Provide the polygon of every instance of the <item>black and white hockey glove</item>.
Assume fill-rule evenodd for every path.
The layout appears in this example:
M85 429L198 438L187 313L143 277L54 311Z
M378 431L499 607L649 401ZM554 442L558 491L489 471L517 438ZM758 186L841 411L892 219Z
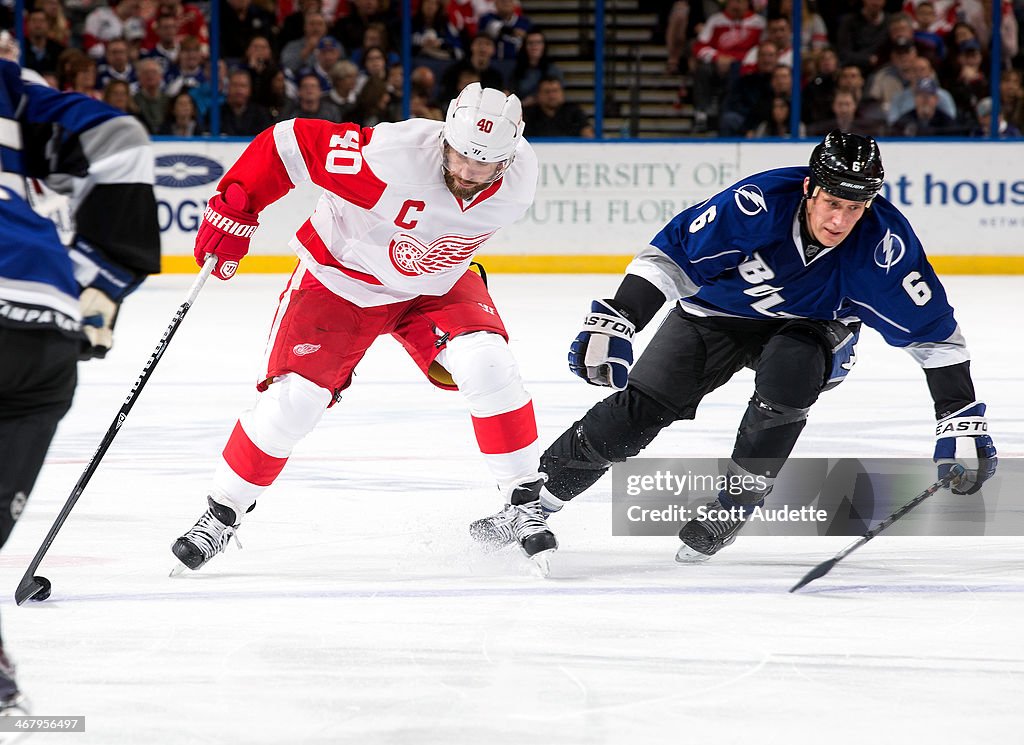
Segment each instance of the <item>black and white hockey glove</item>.
M78 236L68 251L73 263L76 279L82 287L79 302L82 318L82 329L86 338L79 356L81 360L105 357L113 343L113 330L122 300L142 283L142 278L107 258L104 253Z
M570 371L594 385L607 386L620 390L625 389L634 359L632 345L635 334L635 325L611 305L611 300L593 300L589 314L585 316L582 329L570 346L568 358Z
M985 417L986 405L980 402L975 402L939 420L936 426L936 444L933 458L938 465L938 474L940 479L945 477L953 464L957 462L957 441L961 438L970 438L973 442L978 461L976 469L966 469L964 475L952 482L951 487L955 494L973 494L979 491L983 483L995 474L998 464L997 451L989 434Z

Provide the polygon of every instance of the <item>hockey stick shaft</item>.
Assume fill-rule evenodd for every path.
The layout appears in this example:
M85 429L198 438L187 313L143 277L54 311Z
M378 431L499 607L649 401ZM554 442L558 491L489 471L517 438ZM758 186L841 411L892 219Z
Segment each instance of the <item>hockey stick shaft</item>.
M76 503L79 499L138 398L185 316L216 265L216 256L211 254L207 258L189 291L187 298L178 309L111 424L32 560L19 584L15 595L16 603L20 605L44 588L33 576Z
M833 558L819 564L810 571L788 591L793 592L803 587L812 581L826 575L840 561L875 537L935 493L947 487L955 480L964 474L965 470L960 464L954 464L948 473L907 503L895 511L877 525L834 556Z

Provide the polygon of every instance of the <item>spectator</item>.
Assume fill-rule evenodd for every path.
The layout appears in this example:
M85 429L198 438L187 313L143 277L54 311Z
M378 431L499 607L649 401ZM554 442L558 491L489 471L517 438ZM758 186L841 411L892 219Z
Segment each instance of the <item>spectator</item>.
M750 135L753 138L778 137L789 137L791 130L790 124L791 108L789 95L776 95L772 98L769 118L758 123ZM803 137L807 135L804 125L800 122L798 136Z
M841 65L837 90L844 90L852 93L857 103L857 109L858 133L872 136L886 133L885 116L879 103L865 95L865 80L860 67L855 64Z
M145 40L142 45L141 59L154 59L160 64L167 81L173 76L172 69L177 63L180 50L178 38L178 20L176 16L169 12L154 20L155 42L147 48Z
M201 88L208 84L207 72L204 66L200 41L195 37L188 36L181 40L178 64L171 72L171 76L165 87L165 92L172 98L182 91L188 91Z
M924 56L918 56L913 65L910 86L899 94L891 101L887 115L887 122L890 126L899 118L914 108L915 89L917 82L925 78L936 79L936 73L929 59ZM940 85L938 89L938 108L953 118L957 117L956 105L951 94Z
M901 39L894 44L891 51L891 60L872 74L867 83L867 96L876 100L880 103L883 111L887 114L894 99L905 90L910 90L914 73L914 67L918 58L917 52L911 39Z
M332 67L329 75L331 87L327 94L331 101L341 110L342 114L340 121L348 121L355 104L359 71L355 64L347 60L341 60Z
M63 79L59 89L64 92L76 92L97 99L101 99L101 93L97 88L97 66L95 60L79 50L75 49L67 49L62 54L63 61L58 57L58 71L63 70Z
M167 117L156 134L169 136L186 137L198 136L207 134L199 119L199 110L195 101L188 91L182 91L172 98L168 110Z
M220 50L222 58L230 62L239 60L243 57L251 39L256 36L263 36L272 46L276 31L274 15L250 0L215 0L220 2Z
M929 0L924 0L917 5L915 12L915 28L913 34L914 41L921 54L929 58L933 65L939 65L946 55L944 36L950 29L949 24L938 19L934 4Z
M879 67L892 61L893 52L898 47L905 49L907 45L914 45L914 27L912 17L904 13L894 13L887 16L886 24L887 28L886 40L879 52Z
M539 29L534 28L527 32L523 46L518 55L512 75L512 90L520 99L524 107L535 103L537 87L541 79L553 77L565 82L562 72L547 54L545 37Z
M49 23L45 13L41 9L27 12L25 39L24 67L35 71L41 74L52 74L56 72L58 58L66 47L49 37Z
M887 17L884 11L885 0L862 0L860 12L848 14L841 19L837 32L837 48L841 64L856 64L866 73L876 68L880 61L880 54L888 36Z
M270 41L267 37L260 35L254 35L250 40L246 48L243 63L239 66L249 72L252 88L251 95L254 102L263 106L269 106L270 102L272 83L279 70L278 66L274 59Z
M793 67L792 31L789 19L785 17L775 17L768 21L762 38L775 44L777 51L777 64ZM741 74L752 72L757 68L758 47L754 46L743 59L740 69Z
M229 136L255 136L272 124L272 118L266 107L252 101L252 81L250 73L246 70L235 70L229 74L226 98L220 110L221 134Z
M978 124L971 132L971 137L990 137L991 129L992 99L987 97L980 100L976 109L976 115ZM1017 138L1022 136L1021 130L1014 125L1008 123L1001 110L999 116L998 139Z
M830 47L826 47L817 54L815 60L815 73L811 80L804 86L801 96L802 104L802 121L809 124L829 118L831 114L831 103L838 85L838 54Z
M326 93L331 89L329 71L342 57L344 51L340 42L332 36L325 36L318 42L314 56L313 64L299 71L299 76L309 73L316 75L320 82L322 92Z
M368 79L377 79L387 82L388 70L385 54L382 49L375 47L364 50L360 72L356 85L356 90L357 96Z
M69 46L71 42L71 25L66 16L60 0L40 0L35 7L44 13L47 21L47 36L63 47Z
M421 0L418 9L413 16L411 24L412 31L411 42L413 57L426 57L445 61L450 60L461 59L464 53L460 38L448 19L442 0Z
M463 48L467 47L470 40L475 38L479 34L478 23L479 16L474 5L474 0L449 0L447 7L447 13L449 21L453 29L459 36L463 43Z
M816 53L829 46L828 28L823 18L819 13L812 10L807 0L801 0L801 56L808 56ZM774 15L789 19L792 15L792 0L781 0L778 4L778 10ZM771 11L771 4L769 4L769 17L774 17Z
M594 138L594 129L589 119L578 105L566 101L562 82L556 78L545 78L540 81L537 91L537 103L524 108L523 118L525 125L524 135L531 138L544 137L571 137Z
M305 20L307 15L312 12L321 13L328 25L334 21L328 21L320 0L300 0L299 9L289 13L283 18L278 39L283 49L290 42L301 39L305 33ZM285 3L279 2L277 7L280 12L283 8Z
M675 0L657 4L662 9L658 19L663 19L664 34L666 47L666 71L668 75L688 74L690 67L690 46L706 21L705 3L699 1L683 0ZM654 34L656 41L658 32L656 27Z
M748 0L726 0L723 11L713 14L701 30L694 45L695 66L693 97L695 110L694 119L694 132L704 132L708 128L710 119L716 115L729 87L738 74L741 61L751 49L757 46L765 26L764 18L750 10Z
M361 89L357 97L356 104L352 114L353 120L365 127L372 127L381 122L392 121L390 114L391 95L385 82L376 78L370 78Z
M387 30L383 23L371 23L366 27L360 47L354 50L349 59L360 66L366 50L373 48L378 48L384 53L387 67L401 64L401 58L397 53L390 51Z
M105 46L108 41L117 38L128 39L133 36L140 39L144 34L144 24L140 14L140 0L109 0L110 4L97 7L86 16L83 32L83 49L95 59L102 59L105 53Z
M410 116L417 118L424 118L439 121L443 120L444 115L436 101L434 93L436 87L436 79L432 70L425 66L418 66L411 72L411 79Z
M304 19L303 34L301 38L288 42L282 50L279 59L282 68L296 75L302 68L311 67L315 64L315 52L320 40L327 35L327 23L321 11L315 10L307 13Z
M129 84L122 80L112 79L107 82L102 91L101 100L111 106L140 119L138 108L133 98Z
M389 27L389 17L381 8L381 0L350 0L348 15L340 19L331 29L331 35L340 41L350 54L361 47L365 30L372 23L384 23L385 29Z
M842 132L860 132L860 126L856 117L857 101L853 93L849 90L836 90L831 106L832 117L828 118L822 118L812 123L808 130L809 134L816 135L830 132L837 129Z
M129 48L127 42L122 39L114 39L107 42L104 62L98 66L97 71L98 86L102 91L110 80L118 80L127 82L133 89L137 83L137 74L129 56Z
M478 32L485 34L494 40L496 45L496 58L503 60L515 60L523 44L524 39L532 24L528 18L519 12L516 6L516 0L494 0L494 11L482 15L479 20Z
M153 17L146 26L145 36L142 42L142 49L151 49L156 46L160 38L157 27L161 18L168 16L175 18L176 37L173 41L179 44L187 37L194 37L199 41L204 55L208 53L209 32L205 17L200 8L196 5L185 3L180 0L159 0L156 12ZM172 46L165 41L164 47Z
M999 91L1000 111L1010 125L1014 126L1024 131L1024 73L1016 69L1006 69L1001 73Z
M938 85L934 80L926 78L918 82L915 88L915 108L898 119L892 127L892 135L900 137L919 137L952 136L962 133L955 120L937 108L938 98Z
M135 102L138 107L140 117L150 134L156 134L166 119L170 101L164 90L163 71L158 61L151 59L145 59L140 61L136 67L138 78L138 88L134 95Z
M297 118L320 119L336 122L342 122L341 111L328 95L323 95L320 85L320 80L315 74L307 73L298 79L298 96L296 101L289 101L284 107L279 116L280 120Z
M731 88L723 103L719 127L720 135L727 137L740 136L751 130L762 119L762 115L769 107L772 94L772 79L777 63L777 48L773 41L766 40L759 43L757 50L757 65L754 71L741 76Z
M975 113L978 102L989 94L989 85L987 77L983 71L983 63L980 44L974 39L966 39L957 47L956 60L956 75L944 81L957 107L957 118L963 123L969 124L968 128L976 124Z
M258 102L267 108L272 121L278 121L282 119L282 114L287 106L297 99L298 94L297 87L292 81L287 79L283 71L278 68L276 74L271 78L268 92L263 102Z
M505 82L501 72L494 66L495 44L491 38L480 33L472 40L468 57L449 66L442 75L441 86L441 98L442 106L446 106L449 101L456 96L459 90L458 83L463 72L469 72L476 76L483 88L495 88L501 90L505 90Z

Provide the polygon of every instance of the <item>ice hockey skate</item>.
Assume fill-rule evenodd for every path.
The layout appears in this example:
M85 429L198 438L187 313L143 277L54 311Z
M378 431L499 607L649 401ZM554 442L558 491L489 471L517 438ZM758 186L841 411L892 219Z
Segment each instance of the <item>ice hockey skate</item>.
M180 563L171 572L171 577L180 574L186 569L198 570L211 560L216 555L225 551L232 537L240 549L237 533L239 522L235 510L214 500L211 495L208 499L209 508L191 529L175 541L171 548L173 553Z
M24 716L30 713L27 700L20 690L15 678L15 668L6 655L2 647L0 647L0 716ZM0 743L7 742L14 742L14 736L9 734L10 740L5 740L4 736L0 736Z
M680 563L700 563L706 561L723 548L733 543L745 524L747 509L728 500L724 504L721 496L698 510L697 516L685 523L678 534L683 543L677 551L675 560Z
M545 521L547 516L538 494L545 480L539 480L516 487L511 493L509 502L502 511L494 515L474 521L470 526L471 536L486 547L495 550L517 543L545 577L549 573L549 554L557 548L557 540Z

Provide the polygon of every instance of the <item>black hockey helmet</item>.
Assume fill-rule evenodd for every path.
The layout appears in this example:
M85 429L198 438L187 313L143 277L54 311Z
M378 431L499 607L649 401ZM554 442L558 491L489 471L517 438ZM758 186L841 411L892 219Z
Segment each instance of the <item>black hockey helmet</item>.
M872 137L849 133L844 133L837 129L828 133L812 152L809 163L811 171L809 194L813 195L817 186L837 198L861 202L870 202L881 189L884 179L884 172L877 143Z

